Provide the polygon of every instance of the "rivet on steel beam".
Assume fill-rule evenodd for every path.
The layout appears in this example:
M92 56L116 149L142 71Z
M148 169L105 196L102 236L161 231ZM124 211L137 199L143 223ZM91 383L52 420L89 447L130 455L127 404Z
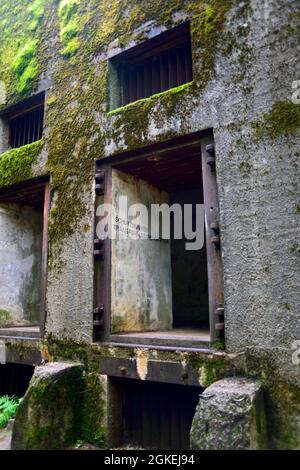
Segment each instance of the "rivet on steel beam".
M105 174L102 170L101 172L96 172L95 177L95 190L97 195L103 195L104 191L104 184Z
M100 259L101 261L104 257L104 250L103 248L101 249L95 249L94 252L94 257L99 260Z
M219 247L220 245L220 237L217 235L216 235L211 238L211 242L216 246Z
M206 162L213 170L215 167L215 148L214 144L210 144L206 146L206 151L208 155L206 157Z
M103 326L104 324L104 320L102 319L97 320L99 319L93 321L93 323L94 326Z
M216 307L215 314L217 316L224 316L224 307L218 307L217 309Z
M98 239L94 239L94 254L95 258L102 259L103 259L104 255L104 244L103 240Z
M94 313L95 315L99 315L103 314L104 310L104 305L100 305L100 306L94 308Z
M219 223L217 221L213 221L210 225L210 229L216 232L219 232Z

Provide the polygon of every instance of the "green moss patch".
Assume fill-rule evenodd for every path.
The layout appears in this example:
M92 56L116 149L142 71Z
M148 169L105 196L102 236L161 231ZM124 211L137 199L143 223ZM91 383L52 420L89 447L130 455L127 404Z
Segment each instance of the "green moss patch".
M11 317L10 312L6 311L8 310L0 309L0 327L6 326L8 323L9 325L10 315Z
M8 93L8 102L14 102L31 92L36 84L40 73L39 51L40 29L46 3L46 0L25 0L21 2L2 1L0 7L0 28L1 32L0 55L0 79L5 83Z
M43 143L41 140L16 149L13 149L0 155L0 188L18 183L30 178L33 177L32 166L36 161L41 150Z
M83 407L82 416L82 441L90 443L100 445L100 446L104 444L106 436L106 430L104 426L104 421L105 403L103 398L104 392L100 379L98 371L87 370L84 379L85 386L84 391Z
M234 369L233 364L231 364L225 356L221 354L214 356L213 357L209 355L205 356L198 354L194 354L189 355L188 362L194 369L200 380L202 386L207 387L219 380L225 377L233 375Z
M300 131L300 106L295 104L290 101L285 101L277 100L274 104L270 112L265 114L260 121L255 121L252 125L255 135L259 138L268 137L272 139L275 139L280 136L285 135L293 135Z
M109 112L107 116L113 116L119 114L123 112L130 111L137 108L146 108L149 106L151 107L157 99L167 99L172 96L179 94L190 88L193 82L187 83L163 92L154 94L147 98L141 99L137 101L128 104L122 107L117 108Z
M58 13L60 24L60 39L63 46L62 54L70 58L76 53L80 46L80 34L82 31L86 22L87 22L89 17L87 11L83 12L79 5L83 3L78 0L60 0L58 9Z
M33 376L29 387L21 403L16 416L13 433L12 445L12 449L25 450L29 449L42 450L63 449L75 443L80 436L81 430L82 406L82 398L84 387L82 372L82 367L76 364L66 366L60 365L54 369L50 366L50 373L47 372L47 365L43 374Z
M194 72L198 87L204 89L212 78L214 71L215 58L228 39L225 32L226 15L234 3L230 0L226 1L220 0L212 0L208 2L198 1L189 2L186 9L191 13L192 17L191 25L194 47L194 57L198 63L197 68Z

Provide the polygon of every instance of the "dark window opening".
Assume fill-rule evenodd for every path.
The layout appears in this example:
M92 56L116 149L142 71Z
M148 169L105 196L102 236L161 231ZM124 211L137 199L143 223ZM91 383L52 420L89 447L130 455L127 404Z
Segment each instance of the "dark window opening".
M7 109L0 114L0 118L2 118L3 128L7 129L7 141L2 143L2 149L17 148L32 143L41 139L42 137L44 122L44 93L41 93L30 98Z
M26 392L34 372L34 367L29 365L6 363L8 364L0 365L0 396L8 395L9 396L16 396L20 398L24 396Z
M158 345L182 347L204 347L220 338L224 339L224 316L221 247L214 146L210 131L181 137L96 161L95 170L95 191L96 195L95 214L94 269L94 303L93 316L95 341L109 341L113 343ZM110 216L113 237L103 239L102 232L104 219L97 212L97 208L105 202L109 202L118 210ZM176 212L176 237L173 231L172 212ZM125 207L121 200L126 195ZM183 222L183 231L177 230ZM151 231L153 220L155 231Z
M110 60L111 70L111 109L113 109L167 90L184 84L193 80L192 59L192 50L189 23L185 23L179 26L127 51L118 55Z
M166 450L188 450L190 446L189 441L192 422L202 389L199 387L185 386L152 382L144 382L136 380L124 380L120 379L115 381L120 388L122 401L123 431L122 439L124 444L134 445L139 447Z
M139 312L137 322L132 321L131 332L147 331L154 336L158 333L163 336L170 335L199 335L199 340L207 341L209 337L209 308L206 242L201 249L189 251L186 246L187 238L175 239L173 231L174 225L171 213L171 234L170 241L136 241L133 247L129 242L116 242L113 259L115 273L123 272L123 264L122 257L125 251L139 274L140 283L134 284L134 291L140 293L135 301L128 293L129 286L125 288L128 302L136 302L136 308ZM187 204L193 209L193 229L195 229L196 206L204 203L201 153L198 147L192 147L170 151L163 156L156 155L116 165L113 171L113 197L118 196L121 187L124 194L128 195L131 203L149 204L149 201L161 204L165 202L171 206L176 203L182 207L183 236L185 234L184 219L185 208ZM124 281L116 278L112 294L112 326L118 328L114 323L114 316L120 316L122 303L116 300L120 292L124 289ZM133 250L140 253L139 261L136 260ZM142 274L146 271L153 273L148 278ZM149 252L149 257L143 258L143 251ZM120 332L127 327L120 322ZM148 288L149 283L153 285L152 278L155 285L154 289ZM166 291L168 296L167 306L164 298ZM156 301L159 306L156 319ZM147 303L142 300L146 298Z
M200 328L204 330L209 330L208 299L208 282L206 245L201 250L193 251L187 251L185 245L187 240L183 238L179 240L172 236L171 241L171 258L172 280L173 328ZM170 204L179 203L183 210L185 204L192 204L194 209L196 204L203 204L203 193L202 186L198 185L199 187L195 189L183 188L179 191L170 193ZM195 228L195 210L193 211L193 228Z
M18 148L36 141L40 140L42 136L43 126L43 121L44 107L40 105L39 107L12 118L10 119L9 142L11 148Z

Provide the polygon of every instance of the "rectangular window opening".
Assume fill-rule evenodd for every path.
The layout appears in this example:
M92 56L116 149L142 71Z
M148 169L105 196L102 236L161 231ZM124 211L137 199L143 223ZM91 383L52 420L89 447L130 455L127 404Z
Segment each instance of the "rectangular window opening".
M110 59L110 109L112 110L130 103L190 82L193 80L192 59L192 51L190 31L190 23L185 23L176 27L169 31L163 33Z
M40 337L43 332L45 317L45 286L47 251L47 239L49 196L49 182L44 180L35 183L23 185L0 191L0 322L0 336Z
M8 109L1 113L1 126L3 130L2 135L2 139L6 136L6 142L0 142L1 151L15 148L19 148L25 145L30 144L39 140L42 138L44 122L44 92L31 98Z
M112 227L116 234L112 239L100 242L96 217L95 243L94 338L126 343L180 345L189 347L210 343L223 334L223 304L221 264L215 172L211 167L212 158L205 150L209 137L200 144L198 140L182 145L167 148L156 146L157 150L147 151L139 156L112 158L112 162L107 158L105 163L99 160L99 170L96 169L96 186L101 186L102 196L97 196L96 207L103 202L110 203L118 212L111 217ZM167 213L159 218L160 226L156 238L152 233L153 218L151 212L154 205L166 208ZM179 211L179 221L182 225L182 237L175 236L172 209L175 205ZM120 211L121 198L126 196L125 215L133 208L130 218L123 217ZM171 212L170 238L161 232L170 218ZM145 218L134 218L139 206L146 210ZM197 237L190 238L190 234L195 231L197 221ZM128 230L139 237L125 236ZM103 182L99 182L100 169L103 174ZM190 242L196 246L191 250Z
M139 337L141 331L149 337L167 339L181 338L189 334L203 340L209 339L209 314L206 245L196 251L190 251L186 249L187 240L184 236L180 239L174 239L174 224L171 223L171 240L112 240L112 328L115 333L127 331L133 337ZM151 204L178 204L182 210L182 223L184 218L184 206L188 204L192 207L194 219L197 204L203 205L203 191L201 161L201 153L187 149L171 153L163 158L153 155L144 160L129 164L121 164L114 167L112 175L112 193L115 198L122 195L127 195L129 204L144 204L151 211ZM119 318L121 310L127 311L129 303L132 312ZM126 280L126 270L131 272ZM165 223L160 216L161 227Z

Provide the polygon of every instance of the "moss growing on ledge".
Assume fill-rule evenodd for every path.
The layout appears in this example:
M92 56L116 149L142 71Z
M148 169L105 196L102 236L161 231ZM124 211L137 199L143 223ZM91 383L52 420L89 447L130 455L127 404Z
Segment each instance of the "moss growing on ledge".
M5 187L27 180L34 176L32 172L32 166L36 161L43 145L43 141L42 140L8 151L0 155L0 187Z
M265 136L274 139L282 135L293 135L300 130L300 106L295 104L290 101L283 101L277 100L274 104L270 112L265 114L260 121L253 122L252 125L256 137L261 138Z
M192 366L196 373L199 377L200 385L206 388L215 382L225 377L233 375L234 368L233 366L225 355L221 353L217 353L213 356L211 355L203 356L196 353L192 353L188 359L188 363Z
M193 82L189 82L187 83L170 89L150 96L151 97L141 99L134 102L128 104L122 107L117 108L109 112L108 111L108 116L116 115L138 107L143 107L147 108L147 105L152 106L154 103L154 101L160 98L164 98L168 99L168 97L181 93L188 89L192 86Z

